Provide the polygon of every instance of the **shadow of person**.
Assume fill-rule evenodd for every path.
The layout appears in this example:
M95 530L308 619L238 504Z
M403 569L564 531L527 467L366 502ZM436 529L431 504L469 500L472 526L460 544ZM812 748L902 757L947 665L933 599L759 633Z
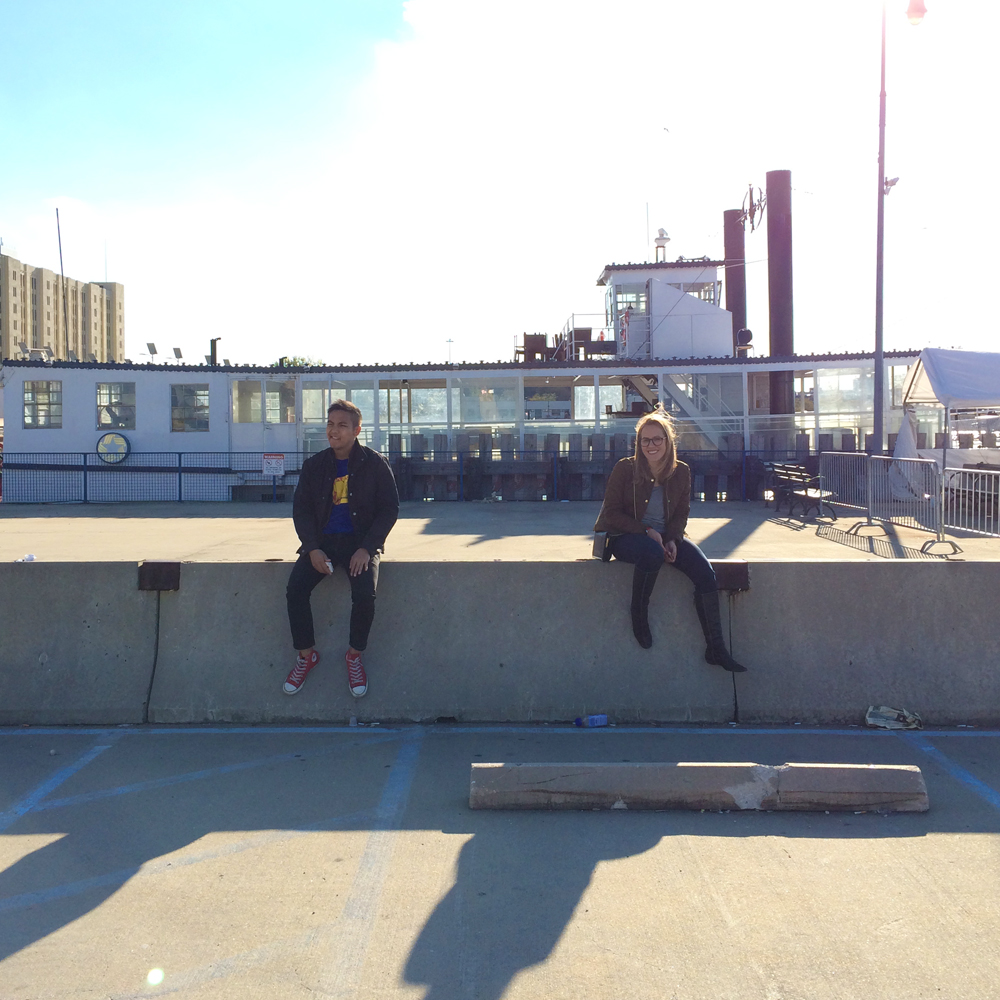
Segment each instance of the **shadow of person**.
M15 831L32 845L42 838L49 840L0 870L0 962L95 910L139 874L176 871L206 859L282 840L300 831L369 828L385 775L397 752L398 740L351 739L318 746L305 738L299 754L285 753L251 762L262 765L238 769L244 756L237 748L198 746L194 752L200 763L222 764L215 771L193 772L197 779L161 787L155 779L143 790L140 785L94 791L77 803L69 799L44 801L20 818ZM156 773L158 751L146 741L118 758L127 761L129 778ZM209 834L230 834L219 846L193 847ZM329 774L331 766L343 769L335 781Z
M55 834L56 839L26 855L0 872L0 961L82 917L98 907L131 879L150 859L173 853L205 834L204 823L197 827L170 821L146 825L137 823L122 815L106 824L96 833L72 821L56 831L38 817L30 814L17 831L28 835ZM101 863L106 858L114 858L114 864Z
M409 956L403 976L408 983L429 987L424 1000L493 1000L502 996L517 973L547 960L582 901L598 862L641 854L655 846L666 832L666 817L659 813L602 812L492 812L474 813L467 829L476 828L473 837L461 849L454 884L425 924Z

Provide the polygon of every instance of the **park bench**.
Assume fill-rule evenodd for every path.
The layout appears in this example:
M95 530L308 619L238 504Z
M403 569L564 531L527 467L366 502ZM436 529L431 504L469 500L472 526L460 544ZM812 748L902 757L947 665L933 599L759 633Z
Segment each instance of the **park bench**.
M783 503L788 502L788 516L792 517L796 504L802 504L802 519L806 518L811 510L815 509L819 515L823 514L823 504L827 507L832 518L837 520L837 516L829 502L837 495L832 491L823 489L820 476L811 474L802 464L772 462L765 463L768 473L768 487L773 491L776 514Z

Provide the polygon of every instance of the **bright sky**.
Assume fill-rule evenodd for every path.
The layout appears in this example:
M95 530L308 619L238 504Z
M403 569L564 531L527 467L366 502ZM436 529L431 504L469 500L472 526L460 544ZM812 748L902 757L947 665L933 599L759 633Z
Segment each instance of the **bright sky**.
M266 364L281 355L312 355L333 364L445 361L451 344L453 361L510 360L520 332L558 332L570 314L603 312L603 291L594 284L604 264L652 259L651 237L663 226L672 237L667 257L722 256L722 211L741 206L748 183L763 187L768 169L792 170L796 349L803 353L873 348L880 21L879 0L816 3L799 0L505 0L504 4L465 0L177 0L152 5L125 0L37 0L5 7L0 53L4 82L0 223L3 250L33 264L59 269L54 209L60 207L66 274L96 281L108 276L126 287L126 355L140 361L148 340L198 361L218 335L220 358ZM901 178L886 202L885 348L937 346L999 350L990 276L1000 270L1000 246L984 209L993 180L996 59L1000 7L972 0L932 0L919 28L906 23L906 0L888 3L887 175ZM767 345L766 232L747 233L749 323L761 354Z

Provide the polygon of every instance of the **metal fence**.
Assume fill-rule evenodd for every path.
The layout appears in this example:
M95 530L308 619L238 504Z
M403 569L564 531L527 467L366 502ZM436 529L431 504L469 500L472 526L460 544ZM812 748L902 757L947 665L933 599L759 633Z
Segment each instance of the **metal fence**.
M290 501L306 452L284 452L284 475L273 477L262 472L263 453L256 452L132 453L113 461L94 453L6 453L2 463L3 501L16 503L49 502L222 501ZM602 500L607 479L616 461L632 452L632 441L623 435L609 442L607 448L565 450L557 445L517 451L512 447L493 448L488 436L463 452L440 448L406 452L390 449L385 456L393 469L402 500ZM795 451L706 451L682 451L679 456L692 468L692 498L696 500L753 500L763 498L767 477L765 462L804 459Z
M934 532L936 541L950 544L955 551L960 551L954 542L945 539L945 529L950 528L1000 538L1000 470L970 469L946 469L942 475L933 459L900 459L887 456L823 452L819 464L823 487L835 494L829 501L835 505L866 512L869 523L884 522Z
M856 510L869 511L868 482L868 456L863 453L850 453L822 452L820 456L819 469L823 488L832 492L835 496L829 501L836 505Z
M965 469L946 469L944 476L944 526L984 535L1000 536L1000 471Z
M3 501L8 502L90 502L263 500L285 498L296 485L303 455L299 453L285 453L285 475L278 478L262 474L262 455L258 453L131 453L112 464L92 453L7 453L3 459Z
M888 456L868 456L867 487L869 499L869 519L931 531L940 535L942 528L940 487L940 476L935 461L920 459L894 459Z
M837 506L865 512L869 523L876 521L927 530L941 536L942 529L940 475L934 460L897 458L859 453L823 452L820 457L820 474L823 488L833 493L829 502Z

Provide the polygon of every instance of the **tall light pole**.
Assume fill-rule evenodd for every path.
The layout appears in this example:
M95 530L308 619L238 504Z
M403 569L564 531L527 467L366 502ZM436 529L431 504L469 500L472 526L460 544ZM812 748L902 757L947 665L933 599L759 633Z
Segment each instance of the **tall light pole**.
M885 175L885 140L886 96L885 84L886 70L886 6L883 0L881 28L881 76L879 126L877 236L876 281L876 295L873 420L873 449L875 454L882 454L884 449L884 358L883 325L884 231L884 199L891 185ZM923 0L910 0L907 10L907 17L911 25L918 25L927 11Z

